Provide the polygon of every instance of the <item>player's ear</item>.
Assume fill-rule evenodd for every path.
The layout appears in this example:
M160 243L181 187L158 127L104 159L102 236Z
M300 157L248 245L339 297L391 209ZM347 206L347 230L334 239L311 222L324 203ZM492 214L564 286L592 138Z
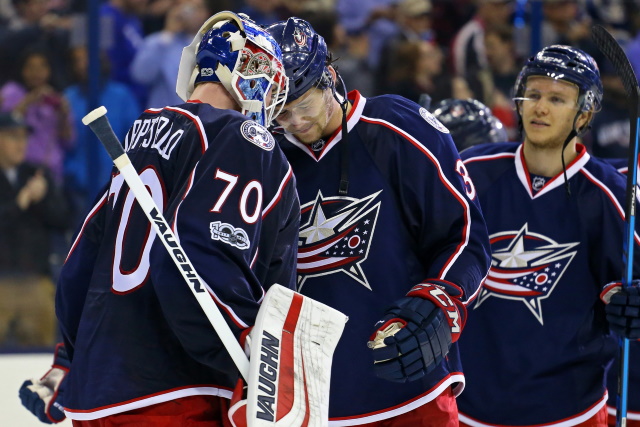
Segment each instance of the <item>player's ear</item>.
M588 126L592 119L594 114L593 111L589 111L585 112L581 112L577 120L576 121L576 130L582 130Z
M329 65L328 67L327 65L327 71L331 80L331 87L335 87L335 86L337 79L337 74L333 66Z

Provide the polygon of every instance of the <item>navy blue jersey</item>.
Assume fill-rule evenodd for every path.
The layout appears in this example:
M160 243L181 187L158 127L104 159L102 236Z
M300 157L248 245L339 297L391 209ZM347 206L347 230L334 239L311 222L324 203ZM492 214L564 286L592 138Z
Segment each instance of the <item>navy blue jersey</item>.
M65 406L72 419L93 419L186 396L203 394L229 397L238 375L236 368L193 295L120 174L115 172L107 188L85 220L74 242L61 273L56 300L58 316L72 363L65 390ZM146 110L129 130L124 144L134 166L189 257L211 296L236 334L252 325L265 291L274 283L294 288L295 284L295 259L299 220L299 206L292 169L267 129L234 111L216 109L207 104L189 103L180 106Z
M476 187L491 239L492 265L481 291L470 310L465 331L459 342L467 383L466 391L458 398L461 420L473 426L504 425L531 426L557 422L564 426L576 425L592 416L606 404L605 370L612 362L616 349L616 340L609 332L602 303L598 296L606 283L622 278L623 254L625 179L610 165L589 155L583 145L577 145L578 155L566 168L570 191L568 196L562 172L554 177L532 177L527 170L520 143L492 143L473 147L463 152L462 157Z
M428 278L448 280L464 289L463 301L471 301L489 268L489 249L486 228L471 184L464 180L463 166L448 132L427 110L401 97L383 96L367 99L355 91L350 94L353 106L348 118L349 187L347 196L338 195L344 142L340 130L327 140L322 150L315 152L289 134L279 136L279 141L296 174L302 209L298 256L298 288L304 294L338 309L350 317L334 355L329 411L332 426L376 421L404 413L430 401L452 384L459 393L464 383L456 344L452 347L449 357L424 379L404 384L393 383L376 377L373 371L373 356L366 344L375 329L374 325L393 301L402 297L415 285Z

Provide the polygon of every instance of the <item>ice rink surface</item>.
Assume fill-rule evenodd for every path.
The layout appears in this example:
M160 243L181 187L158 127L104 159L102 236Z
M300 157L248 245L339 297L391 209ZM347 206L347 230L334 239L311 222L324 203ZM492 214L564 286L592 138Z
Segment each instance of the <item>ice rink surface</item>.
M21 404L18 395L19 388L24 380L44 375L50 367L53 359L53 353L50 354L0 354L0 426L7 427L42 427L48 425L41 422L25 408ZM64 422L55 425L62 427L72 427L71 421L67 419Z

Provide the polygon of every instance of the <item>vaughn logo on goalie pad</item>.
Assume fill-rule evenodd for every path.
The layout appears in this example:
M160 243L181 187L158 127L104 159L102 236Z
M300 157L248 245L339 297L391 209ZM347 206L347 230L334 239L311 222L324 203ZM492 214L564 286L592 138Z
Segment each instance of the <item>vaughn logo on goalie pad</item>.
M250 241L246 232L241 228L236 228L229 224L218 221L210 223L211 239L221 241L242 250L248 249L250 246Z
M259 370L259 382L258 389L266 394L258 393L257 398L257 410L256 414L257 418L263 419L269 421L274 421L275 411L276 383L278 371L279 353L280 340L275 337L267 331L263 331L263 337L261 343L261 354Z
M234 427L327 427L330 377L333 353L342 333L347 319L344 314L319 302L274 283L268 290L261 305L256 321L247 339L250 349L250 365L246 388L241 380L234 391L229 411L229 417Z

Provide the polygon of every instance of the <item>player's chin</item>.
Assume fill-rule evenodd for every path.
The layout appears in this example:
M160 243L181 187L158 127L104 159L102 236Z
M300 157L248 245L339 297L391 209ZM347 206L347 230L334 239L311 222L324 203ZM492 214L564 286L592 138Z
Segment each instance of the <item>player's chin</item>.
M302 132L298 133L294 133L294 136L301 142L308 145L313 143L319 140L320 139L320 135L312 129Z

